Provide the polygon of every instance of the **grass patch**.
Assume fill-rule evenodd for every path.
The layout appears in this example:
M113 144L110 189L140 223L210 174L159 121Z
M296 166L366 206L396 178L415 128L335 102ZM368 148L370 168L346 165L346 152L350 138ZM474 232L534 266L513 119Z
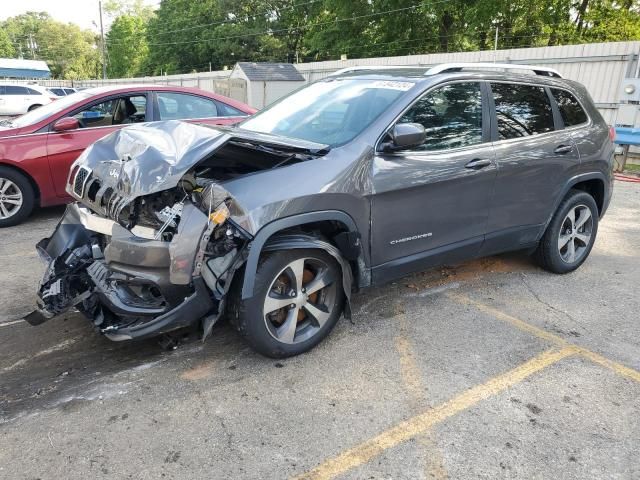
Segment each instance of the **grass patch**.
M640 173L640 164L631 164L627 163L625 166L625 172L636 173Z

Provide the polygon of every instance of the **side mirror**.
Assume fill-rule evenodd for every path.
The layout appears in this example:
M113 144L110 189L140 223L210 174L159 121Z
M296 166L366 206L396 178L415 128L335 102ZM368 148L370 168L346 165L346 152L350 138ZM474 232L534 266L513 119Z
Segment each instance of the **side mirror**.
M75 118L71 117L64 117L55 122L53 126L53 130L57 132L62 132L77 129L80 127L79 121Z
M426 139L426 131L423 125L416 123L401 123L395 125L389 133L392 141L382 144L382 150L387 152L403 150L423 144Z

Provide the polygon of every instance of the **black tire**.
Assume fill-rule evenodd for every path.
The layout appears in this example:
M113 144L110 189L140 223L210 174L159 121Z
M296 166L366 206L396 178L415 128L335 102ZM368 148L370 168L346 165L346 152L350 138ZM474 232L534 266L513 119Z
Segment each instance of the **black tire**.
M33 104L35 105L31 105L28 109L29 112L34 110L42 106L43 105L37 104Z
M10 187L5 193L18 191L22 198L22 204L17 208L12 207L10 203L5 206L2 200L8 198L8 195L4 196L0 192L0 223L0 228L13 226L23 222L31 213L35 205L35 192L28 178L19 172L8 167L0 166L0 190L4 186L6 181L11 182L14 187ZM9 212L9 217L5 214Z
M596 202L589 193L579 190L571 190L560 204L545 232L534 255L539 265L546 270L554 273L563 274L576 270L588 257L595 241L597 235L599 214ZM575 217L577 211L579 216L575 220L576 225L584 215L588 212L584 209L588 209L590 216L585 223L576 229L569 218L567 217L572 210ZM561 248L562 241L569 237L568 242ZM573 261L569 261L572 257L570 247L573 248ZM587 237L588 232L588 242L582 240ZM561 232L564 239L560 238Z
M295 249L272 252L262 258L257 271L255 281L255 296L246 300L241 300L241 278L233 285L229 307L230 319L239 332L254 350L268 357L275 358L283 358L300 354L311 349L324 339L333 328L342 314L344 303L344 294L341 269L337 261L329 254L322 250L314 249ZM333 281L318 292L315 298L316 304L311 302L312 292L309 296L309 303L313 307L319 306L326 319L324 323L316 322L315 317L309 315L303 305L295 315L294 343L287 343L276 338L278 326L283 327L289 318L294 318L294 309L287 306L268 314L264 314L268 293L277 294L273 286L282 285L282 277L286 282L287 272L294 272L287 267L296 261L304 261L304 275L316 268L313 280L319 278L320 272L325 272ZM285 301L286 294L277 292L278 300ZM303 287L311 285L312 281L302 280ZM282 323L278 324L271 318L281 317ZM334 308L327 308L330 299ZM286 301L297 302L298 297ZM326 302L319 296L324 295Z

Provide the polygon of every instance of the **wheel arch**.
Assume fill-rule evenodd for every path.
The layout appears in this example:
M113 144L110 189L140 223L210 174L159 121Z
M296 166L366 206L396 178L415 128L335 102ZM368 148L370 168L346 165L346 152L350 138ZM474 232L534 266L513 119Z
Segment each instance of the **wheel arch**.
M6 168L12 170L17 173L22 175L28 180L34 191L36 203L37 206L40 202L41 194L40 189L37 183L34 179L28 172L12 163L8 163L4 161L0 160L0 167Z
M289 233L294 229L308 234L310 231L324 228L334 232L333 243L323 247L323 242L310 243L309 248L322 248L330 253L336 253L331 251L331 247L338 251L345 261L344 263L350 267L352 276L356 278L356 285L363 286L370 284L370 274L363 259L360 235L354 220L345 212L337 210L329 210L325 211L310 212L283 218L270 222L260 229L251 242L248 256L244 268L244 275L241 296L243 300L254 296L255 277L260 257L265 250L265 245L277 235ZM340 233L345 235L339 237ZM336 241L336 237L341 239Z
M605 203L607 196L607 180L605 176L602 172L589 172L571 177L565 184L560 194L556 200L542 231L540 235L542 235L548 226L563 199L565 198L571 189L579 189L585 191L593 196L598 208L601 217L605 208Z

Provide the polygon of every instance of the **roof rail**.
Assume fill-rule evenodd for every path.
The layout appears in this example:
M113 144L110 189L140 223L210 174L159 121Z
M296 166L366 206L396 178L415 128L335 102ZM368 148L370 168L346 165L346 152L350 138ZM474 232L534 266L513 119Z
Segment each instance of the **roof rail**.
M459 71L465 68L485 69L494 68L509 70L517 69L522 70L531 70L537 75L563 78L561 74L556 70L552 68L522 64L500 63L476 62L478 63L471 62L467 63L444 63L430 68L424 75L432 75L442 73Z
M408 65L394 66L382 66L369 65L365 66L357 66L347 67L334 72L328 75L333 76L339 75L350 72L361 71L365 71L372 70L370 71L387 70L402 70L400 69L414 70L422 68L427 68L427 66L412 66Z

